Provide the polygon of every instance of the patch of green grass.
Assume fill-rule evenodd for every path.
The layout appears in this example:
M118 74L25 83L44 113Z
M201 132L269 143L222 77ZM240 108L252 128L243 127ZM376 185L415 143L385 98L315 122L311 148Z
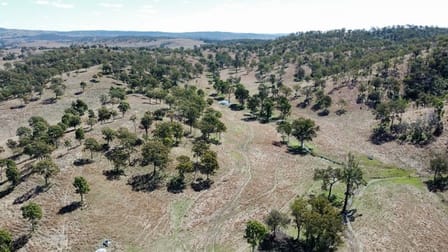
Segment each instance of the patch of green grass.
M390 180L390 182L396 184L411 185L424 190L425 186L421 179L417 177L402 177L400 178L394 178Z
M190 207L193 203L193 200L189 199L180 199L171 203L170 210L171 223L175 230L181 229L180 228L182 223L182 219L186 212Z
M381 179L374 181L368 185L374 184L389 185L410 185L420 189L424 189L426 187L425 186L421 179L417 177L413 177L409 176L407 177L395 177L391 178Z
M373 179L395 178L402 177L409 177L413 174L411 171L404 169L391 165L385 164L378 160L374 159L370 159L366 156L358 156L359 163L364 173L364 177L367 182Z

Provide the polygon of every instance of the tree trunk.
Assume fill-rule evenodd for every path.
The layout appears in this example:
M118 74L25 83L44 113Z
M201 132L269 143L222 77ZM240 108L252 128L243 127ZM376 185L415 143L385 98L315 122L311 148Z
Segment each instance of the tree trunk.
M345 214L347 210L348 200L350 193L350 184L349 181L346 185L346 189L344 203L341 214Z
M82 206L84 202L83 197L83 193L80 193L81 200L81 204Z
M156 166L154 162L153 171L153 177L155 177L156 173Z
M329 190L327 198L329 201L331 196L332 190L332 188L334 184L331 184L330 182Z
M304 140L302 138L301 143L301 148L303 151L304 147Z
M299 240L300 236L301 228L300 227L300 223L297 221L296 220L297 231L298 229L297 234L297 240Z

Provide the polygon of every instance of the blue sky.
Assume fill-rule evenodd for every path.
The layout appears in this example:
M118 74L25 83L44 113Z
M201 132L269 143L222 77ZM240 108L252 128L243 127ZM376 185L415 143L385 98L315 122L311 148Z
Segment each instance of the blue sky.
M399 24L403 25L408 24L429 25L448 27L448 1L438 0L417 1L413 0L404 1L382 0L263 0L159 0L6 0L0 0L0 27L11 28L55 30L67 31L72 30L92 30L96 29L111 30L163 31L172 32L209 31L249 32L262 33L286 33L311 30L327 30L341 28L349 29L379 27Z

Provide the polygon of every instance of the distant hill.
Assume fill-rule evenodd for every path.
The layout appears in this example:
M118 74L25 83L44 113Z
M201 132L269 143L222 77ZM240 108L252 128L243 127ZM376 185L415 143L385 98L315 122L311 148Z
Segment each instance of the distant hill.
M102 30L90 31L71 31L67 32L51 31L29 30L8 29L0 28L0 44L5 46L12 45L22 42L38 41L69 42L106 40L113 38L175 38L190 39L206 41L213 41L236 40L246 39L269 40L277 38L285 34L266 34L244 33L219 32L215 31L211 32L197 32L175 33L151 31L146 32L134 31L106 31Z

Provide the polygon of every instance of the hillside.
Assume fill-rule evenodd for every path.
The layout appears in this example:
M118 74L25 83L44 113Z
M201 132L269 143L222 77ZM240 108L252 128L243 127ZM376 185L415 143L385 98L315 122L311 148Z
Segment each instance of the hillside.
M443 251L448 243L447 186L448 161L445 153L448 140L446 96L448 92L448 29L416 26L400 26L381 29L298 33L267 41L247 39L213 42L190 48L139 48L135 46L113 47L102 45L82 45L51 49L28 48L3 50L0 71L0 159L0 212L0 230L7 230L12 236L12 251L96 251L106 239L112 241L107 249L118 251L250 251L247 235L249 223L258 223L257 232L265 233L254 247L260 250L276 248L281 251L312 251L333 249L343 251ZM42 216L35 222L22 216L22 208L33 201L42 209ZM89 186L82 199L73 184L76 177L83 177ZM272 228L273 219L278 221L278 228Z
M220 32L196 32L176 33L149 31L151 32L123 31L103 31L99 30L95 31L71 31L67 32L26 30L8 29L0 28L0 48L7 47L19 47L26 46L31 42L40 42L41 44L46 42L63 43L67 46L71 44L102 43L114 46L113 40L119 40L123 41L128 40L144 40L177 39L186 39L200 41L216 41L235 40L246 39L269 40L279 37L282 34L262 34L242 33Z

